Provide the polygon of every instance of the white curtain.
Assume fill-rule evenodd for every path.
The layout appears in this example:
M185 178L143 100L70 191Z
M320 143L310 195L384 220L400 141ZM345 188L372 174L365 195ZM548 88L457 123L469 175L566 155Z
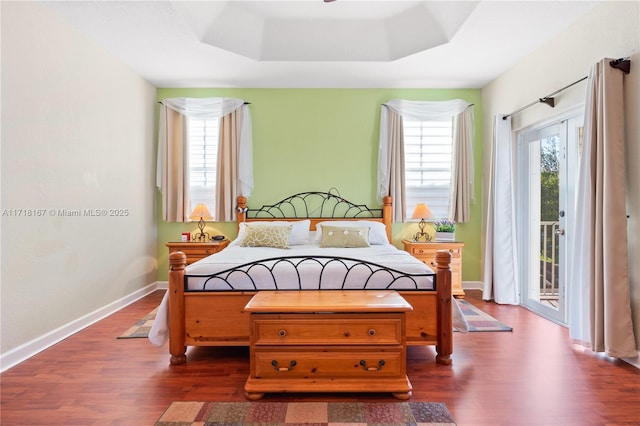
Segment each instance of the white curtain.
M637 357L632 323L628 267L625 170L623 73L609 65L609 59L604 59L593 66L588 77L582 152L580 158L576 197L576 216L573 233L573 246L570 251L568 278L571 290L569 297L569 326L571 338L597 352L604 352L610 357Z
M484 253L483 294L483 300L492 300L501 304L519 304L518 292L519 288L517 253L515 202L514 149L512 137L511 118L503 119L503 115L495 115L494 120L493 139L491 149L491 162L488 172L489 184L487 206L485 217L486 236Z
M171 131L169 116L179 116L182 122L186 122L185 116L202 119L220 119L234 111L241 111L244 117L239 142L239 153L237 171L241 195L249 196L253 188L252 136L251 127L251 120L246 102L240 99L226 98L170 98L162 101L160 120L156 184L162 195L163 201L163 220L180 222L188 220L188 170L187 166L188 156L186 123L180 132ZM180 158L173 158L172 152L182 152ZM180 188L178 197L171 195L176 192L176 187ZM175 207L176 203L180 203L179 207Z
M399 99L395 99L386 102L381 109L378 161L377 184L377 194L378 202L382 203L383 197L392 194L404 194L404 189L398 188L391 188L393 177L399 171L393 166L400 161L404 162L404 154L398 150L404 146L389 136L398 132L392 132L393 124L389 122L394 116L389 113L389 110L403 118L425 121L448 120L460 115L473 104L457 99L446 101L411 101ZM469 145L472 149L473 122L472 115L461 117L458 122L460 126L470 125L470 129L464 128L454 131L454 147L461 144L465 145L464 152L468 152ZM468 179L469 167L471 167L471 180L473 180L473 156L472 151L470 157L466 155L456 157L466 160L466 164L462 166L453 165L453 170L459 173L465 172L467 176L463 179ZM406 221L406 212L404 207L400 213L396 208L393 213L393 221ZM405 198L399 199L394 198L394 205L405 206ZM458 180L463 185L469 185L468 181ZM465 140L456 139L458 136Z
M221 117L241 107L246 102L241 99L229 98L167 98L160 103L186 116L203 119L212 119Z

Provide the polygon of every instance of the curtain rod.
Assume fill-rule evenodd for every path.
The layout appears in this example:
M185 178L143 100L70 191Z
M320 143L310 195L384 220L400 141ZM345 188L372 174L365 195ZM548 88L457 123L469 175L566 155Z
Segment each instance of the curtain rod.
M242 104L246 105L250 105L251 103L246 101ZM162 104L162 101L159 101L156 103L161 104Z
M471 106L475 106L475 104L471 103L467 106L467 108ZM389 106L385 103L382 103L381 106L383 106L387 107Z
M548 95L526 105L510 113L503 116L502 119L505 120L509 117L537 104L542 103L546 104L553 108L555 105L555 100L553 96L585 80L589 77L585 76L570 84L559 89ZM609 62L610 66L614 68L622 70L625 74L629 74L630 70L630 61L628 57L626 58L620 58Z

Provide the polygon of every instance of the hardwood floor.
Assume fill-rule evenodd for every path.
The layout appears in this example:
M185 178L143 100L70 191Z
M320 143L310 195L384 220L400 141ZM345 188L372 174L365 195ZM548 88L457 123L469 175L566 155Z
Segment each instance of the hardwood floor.
M409 347L407 371L414 388L412 401L445 402L459 426L514 425L640 425L640 370L623 362L583 352L569 343L567 330L519 307L498 305L480 300L479 292L469 291L466 299L514 328L514 332L454 333L453 366L435 365L433 348ZM169 366L168 347L155 347L146 339L115 339L118 335L156 306L163 293L158 291L1 374L0 425L152 425L172 401L185 400L218 401L246 401L243 387L249 373L248 348L191 348L188 353L188 364L181 366ZM394 401L388 394L268 394L263 401Z

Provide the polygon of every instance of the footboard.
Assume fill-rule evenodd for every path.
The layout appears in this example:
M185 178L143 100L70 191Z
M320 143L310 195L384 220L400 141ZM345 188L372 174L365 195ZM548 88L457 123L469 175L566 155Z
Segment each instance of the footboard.
M181 364L186 362L186 346L245 346L249 344L249 314L244 311L244 307L257 291L185 291L185 278L186 256L179 251L169 255L169 333L171 364ZM435 345L437 353L436 362L443 364L451 364L452 342L452 331L451 256L449 252L437 252L436 259L435 290L398 290L414 309L406 314L406 332L408 345ZM402 274L390 280L407 279L406 274Z

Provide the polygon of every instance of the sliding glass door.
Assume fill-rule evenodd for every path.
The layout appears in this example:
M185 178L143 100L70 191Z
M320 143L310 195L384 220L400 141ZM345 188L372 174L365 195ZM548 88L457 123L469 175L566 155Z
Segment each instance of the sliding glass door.
M520 133L518 139L518 156L519 160L518 175L519 185L518 224L520 239L519 255L521 267L522 303L532 310L556 322L566 323L566 282L565 277L568 240L568 227L573 216L573 185L575 181L578 150L581 126L579 118L573 117Z

